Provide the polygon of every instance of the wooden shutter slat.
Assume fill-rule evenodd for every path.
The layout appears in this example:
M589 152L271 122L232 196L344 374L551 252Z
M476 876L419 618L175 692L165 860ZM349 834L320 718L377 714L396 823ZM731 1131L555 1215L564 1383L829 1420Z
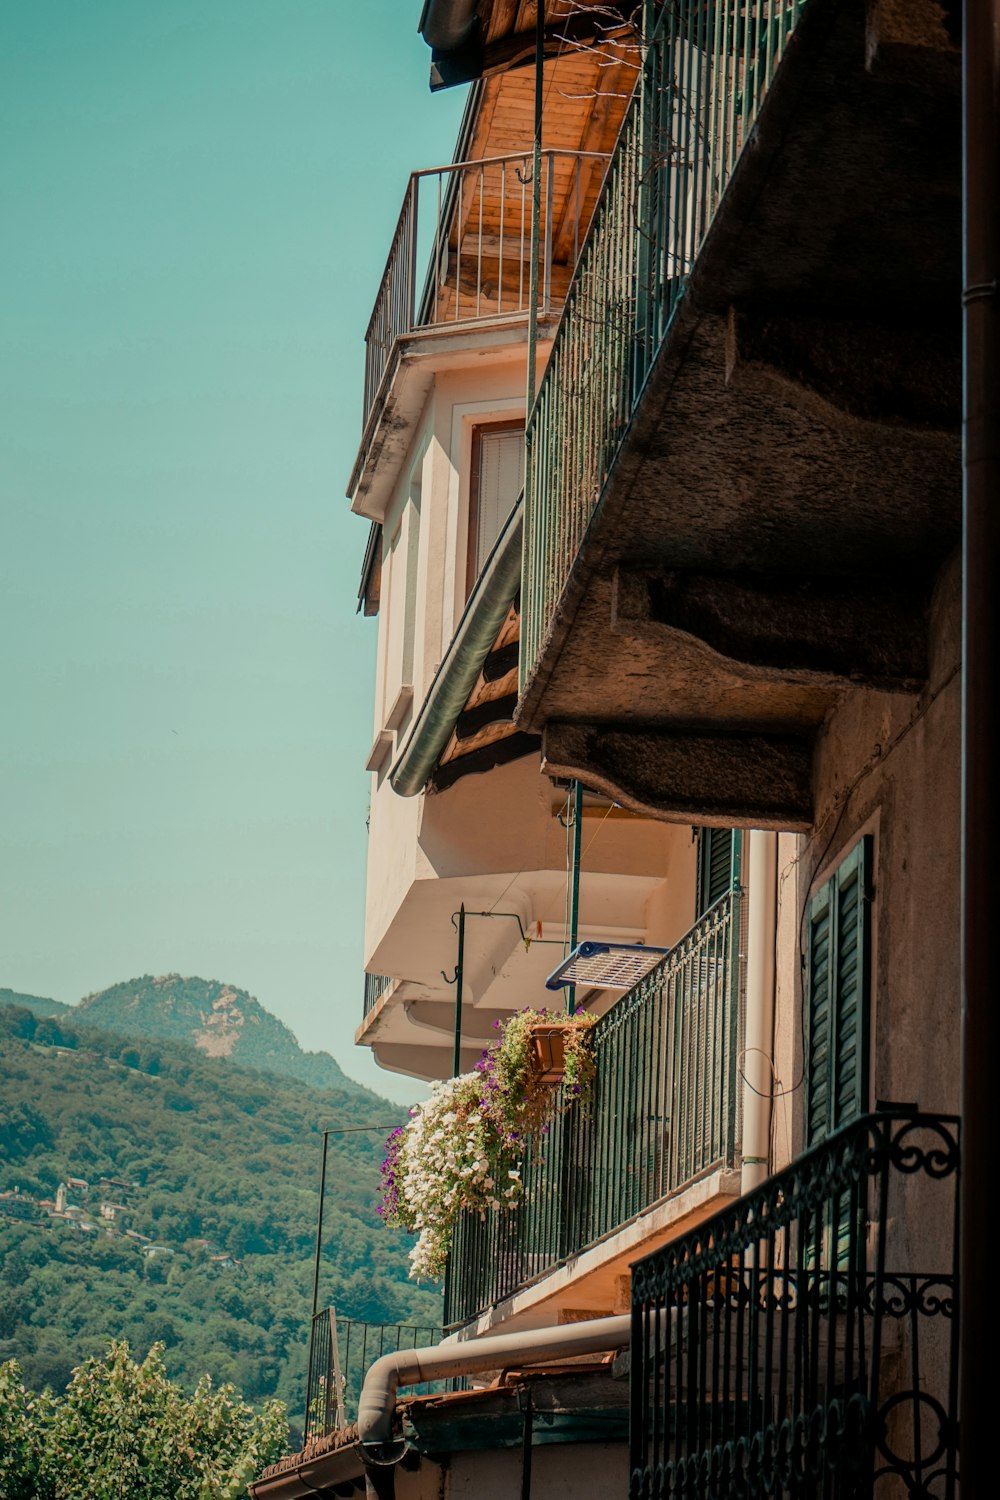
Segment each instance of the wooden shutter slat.
M812 1145L863 1111L867 1096L870 927L870 876L872 839L863 838L811 901L808 915L806 981L806 1143Z

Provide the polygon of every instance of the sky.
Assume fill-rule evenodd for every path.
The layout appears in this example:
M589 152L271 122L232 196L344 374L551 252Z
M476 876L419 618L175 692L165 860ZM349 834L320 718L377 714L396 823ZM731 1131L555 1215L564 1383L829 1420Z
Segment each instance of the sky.
M0 10L0 985L69 1002L135 974L176 972L223 980L247 989L291 1027L304 1047L330 1049L349 1073L397 1100L414 1098L418 1086L383 1072L352 1041L362 1010L362 918L375 622L354 614L368 524L351 515L343 493L359 440L364 333L409 171L451 159L465 91L431 96L415 0L16 0Z

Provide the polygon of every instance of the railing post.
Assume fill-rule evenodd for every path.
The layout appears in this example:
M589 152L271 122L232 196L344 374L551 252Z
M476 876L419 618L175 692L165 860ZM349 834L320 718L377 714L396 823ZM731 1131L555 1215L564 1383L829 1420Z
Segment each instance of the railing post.
M553 171L554 156L552 152L547 152L544 158L546 174L546 192L544 254L544 271L542 304L547 314L551 309L551 282L553 243L553 212L554 194Z
M327 1379L333 1381L335 1394L336 1427L338 1430L346 1426L346 1413L344 1401L344 1384L340 1361L336 1309L332 1304L329 1310L330 1338L331 1355L330 1360L330 1372ZM328 1383L327 1404L329 1410L329 1385Z
M407 249L409 271L407 280L408 302L406 320L410 327L415 326L416 312L416 270L419 204L418 179L415 174L411 174L408 190L409 198Z

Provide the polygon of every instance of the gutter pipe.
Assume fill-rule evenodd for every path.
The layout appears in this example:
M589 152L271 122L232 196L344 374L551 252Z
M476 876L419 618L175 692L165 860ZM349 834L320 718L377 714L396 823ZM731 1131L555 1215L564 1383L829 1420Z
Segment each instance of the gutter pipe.
M290 1468L250 1485L256 1500L298 1500L312 1494L330 1493L335 1484L352 1481L363 1465L366 1476L366 1493L388 1500L394 1495L395 1469L406 1453L406 1441L393 1439L396 1398L398 1387L510 1366L531 1366L580 1355L608 1352L626 1347L631 1342L632 1318L628 1314L569 1324L415 1349L407 1349L380 1357L368 1370L362 1388L356 1425L357 1439L330 1453L302 1459Z
M478 0L426 0L418 29L431 49L430 87L432 92L478 80L483 72L483 32L478 13Z
M526 1330L468 1341L400 1351L382 1356L368 1370L361 1391L357 1423L360 1454L369 1469L392 1467L403 1457L404 1443L392 1440L397 1389L401 1386L474 1373L509 1365L535 1365L578 1355L608 1352L630 1344L632 1321L630 1313L578 1323Z
M409 736L388 778L394 791L403 798L416 795L424 788L462 710L520 585L523 520L523 505L520 499L504 524L477 585L467 603L455 635L434 678Z
M1000 824L997 756L1000 745L1000 697L997 692L1000 651L1000 423L1000 210L996 185L1000 176L1000 0L966 0L963 13L963 164L964 486L962 942L962 1153L960 1187L960 1275L959 1322L961 1479L968 1496L988 1494L996 1483L995 1401L991 1397L998 1320L992 1240L985 1227L985 1207L996 1188L996 1080L1000 1042L996 996L996 853Z
M775 939L777 867L777 832L754 830L749 834L748 891L749 896L745 1036L742 1071L744 1086L741 1193L748 1193L766 1179L770 1169L771 1114L774 1090L773 1065L775 996Z
M468 40L477 22L478 0L426 0L417 30L431 48L439 52L447 52L457 49Z

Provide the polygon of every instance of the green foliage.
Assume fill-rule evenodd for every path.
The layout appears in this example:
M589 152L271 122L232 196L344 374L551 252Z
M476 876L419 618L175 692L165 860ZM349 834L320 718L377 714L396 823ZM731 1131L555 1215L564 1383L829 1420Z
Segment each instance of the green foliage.
M27 1221L0 1216L0 1359L17 1358L29 1390L61 1390L80 1361L98 1356L110 1337L125 1339L141 1354L160 1342L166 1374L191 1391L206 1371L216 1383L232 1382L254 1403L279 1395L299 1420L305 1404L305 1369L322 1129L340 1122L384 1124L401 1111L355 1085L318 1091L168 1042L149 1043L70 1024L65 1016L44 1022L58 1033L47 1045L38 1043L38 1016L0 1005L0 1074L3 1078L1 1127L18 1145L19 1156L4 1152L0 1188L51 1200L59 1183L76 1176L95 1185L89 1196L70 1192L100 1226L90 1235L37 1209ZM346 1317L372 1322L440 1323L440 1298L406 1284L406 1245L380 1231L377 1207L381 1135L331 1137L320 1296ZM139 1244L97 1218L101 1174L135 1186L116 1195L125 1202L124 1225L175 1252L144 1259ZM234 1256L241 1266L212 1261L213 1252Z
M25 1390L16 1363L0 1364L0 1497L11 1500L125 1500L140 1495L146 1500L233 1500L247 1493L247 1482L284 1451L286 1426L282 1405L272 1401L258 1414L239 1398L232 1384L215 1388L205 1376L189 1398L167 1378L160 1345L154 1345L140 1365L131 1357L127 1343L113 1341L104 1355L89 1359L75 1371L64 1395L33 1397Z
M61 1002L49 998L30 995L14 991L8 988L0 988L0 1005L14 1005L31 1011L40 1016L48 1016L68 1012L70 1007Z

